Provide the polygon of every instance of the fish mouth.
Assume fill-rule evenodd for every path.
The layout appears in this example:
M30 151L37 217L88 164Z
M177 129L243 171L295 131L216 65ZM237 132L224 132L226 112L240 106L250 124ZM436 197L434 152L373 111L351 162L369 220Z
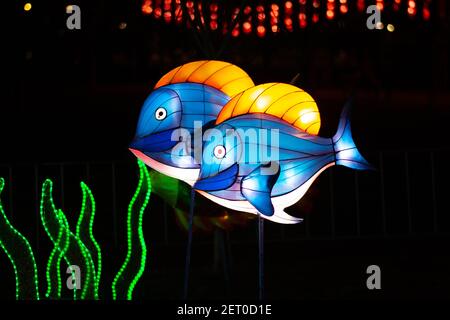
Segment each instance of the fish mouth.
M197 180L193 187L195 189L205 191L213 191L224 190L228 188L234 184L237 178L238 174L239 168L238 164L233 164L232 166L221 172L213 176L206 177L201 179ZM200 171L200 178L202 175Z
M153 169L166 175L185 182L192 186L194 185L198 178L200 169L194 168L184 169L186 168L179 168L168 165L158 161L152 158L138 150L132 148L128 148L136 157L142 161L148 166Z
M163 152L169 150L175 146L180 140L172 140L172 134L176 129L171 129L156 133L143 137L137 137L130 143L129 148L131 149L138 150L142 152Z

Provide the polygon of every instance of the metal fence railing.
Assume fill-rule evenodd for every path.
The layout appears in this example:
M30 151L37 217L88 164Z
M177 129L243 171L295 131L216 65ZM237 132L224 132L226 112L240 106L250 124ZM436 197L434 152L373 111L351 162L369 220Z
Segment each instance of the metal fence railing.
M336 167L324 172L313 185L304 198L289 212L298 213L304 217L304 223L294 226L286 226L267 224L266 233L268 241L323 238L354 238L376 236L408 236L418 234L436 235L450 232L450 218L444 190L449 174L446 157L447 150L427 150L423 151L386 151L372 157L368 157L377 169L373 172L362 172ZM135 161L127 162L85 162L0 165L0 176L5 178L7 184L1 198L7 214L13 223L26 234L34 236L37 248L42 232L39 213L39 201L42 182L47 178L53 179L55 202L72 218L72 224L80 207L81 195L79 185L80 181L85 181L91 188L96 198L98 212L96 216L97 232L117 247L124 237L125 217L128 202L136 187L137 169ZM179 241L185 241L183 233L173 221L175 216L170 214L173 210L159 197L152 197L147 220L152 222L145 226L148 237L154 241L167 244ZM232 235L232 241L244 241L251 238L244 236L244 232L237 230Z

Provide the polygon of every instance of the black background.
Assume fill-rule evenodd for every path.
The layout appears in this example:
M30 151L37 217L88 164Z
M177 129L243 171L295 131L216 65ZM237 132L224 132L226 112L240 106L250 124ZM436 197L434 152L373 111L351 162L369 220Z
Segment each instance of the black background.
M290 81L296 74L300 75L296 84L310 93L318 103L322 120L321 136L333 136L341 108L350 96L354 97L352 120L353 134L360 150L378 171L357 173L345 168L333 168L322 174L306 196L291 212L305 218L305 223L297 226L281 226L266 222L265 284L267 298L315 299L330 298L396 299L401 298L449 298L450 276L449 238L450 222L446 188L448 183L449 57L449 10L444 1L433 1L431 21L407 18L404 0L401 15L385 10L383 22L395 24L395 31L368 30L365 25L366 15L356 11L352 0L349 15L330 21L323 19L316 25L274 35L270 33L262 39L252 35L229 39L214 33L209 40L214 52L207 52L196 40L194 31L183 26L170 25L141 14L139 1L96 1L73 2L81 7L82 30L67 30L66 25L65 1L35 1L31 12L24 12L21 0L3 11L7 15L1 49L5 53L0 112L0 175L6 178L7 185L2 197L6 213L16 227L29 239L35 251L40 270L41 292L45 289L44 268L51 247L38 220L38 192L44 178L49 177L55 182L55 199L74 225L80 205L79 181L86 180L96 196L98 209L95 231L104 251L105 268L101 286L101 299L110 299L110 284L125 255L125 217L127 204L136 186L136 160L126 148L133 136L141 105L158 79L172 68L189 61L215 58L235 63L247 71L256 83ZM245 227L225 232L196 233L194 237L190 298L257 298L257 226L253 219ZM162 199L153 194L145 217L144 230L149 251L146 271L135 292L135 297L141 299L180 298L182 291L186 234ZM0 255L0 298L14 299L13 273L6 256ZM365 285L367 265L378 264L382 271L382 291L368 291ZM225 273L220 263L213 266L223 237L229 254L229 272ZM225 38L227 46L220 56L216 54ZM112 186L112 167L116 173L116 183ZM125 20L127 29L117 28ZM219 210L212 203L210 211Z

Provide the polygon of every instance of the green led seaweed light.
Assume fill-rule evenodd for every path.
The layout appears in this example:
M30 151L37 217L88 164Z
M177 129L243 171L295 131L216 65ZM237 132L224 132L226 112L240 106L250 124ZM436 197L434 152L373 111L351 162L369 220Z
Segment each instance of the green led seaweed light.
M32 249L27 239L11 225L4 212L0 198L0 246L6 254L12 265L15 274L16 288L16 299L20 300L29 299L40 299L39 295L38 272L36 263ZM0 195L3 190L5 183L3 178L0 178Z
M102 266L102 258L101 249L93 234L93 229L95 214L96 206L94 197L91 190L89 188L84 182L81 182L82 196L82 205L80 215L77 223L76 232L76 236L84 243L86 247L90 252L92 258L95 254L96 260L95 258L94 266L96 264L97 268L95 271L95 293L97 297L98 295Z
M139 167L144 171L143 187L145 195L143 197L142 203L139 210L138 226L138 230L139 242L142 250L141 257L140 267L137 273L133 279L128 289L127 294L127 299L131 300L134 289L145 270L147 251L143 231L143 215L146 207L149 201L150 196L151 192L151 182L149 174L147 168L143 162L139 162Z
M15 276L16 292L16 299L18 300L20 299L19 282L19 277L16 265L15 266L15 262L13 258L9 253L5 246L4 247L3 242L0 241L0 246L3 250L7 256L10 261L14 271Z
M78 246L78 242L69 239L74 238L74 236L70 231L69 224L65 215L61 209L58 209L57 214L59 220L60 222L62 230L63 229L66 236L67 241L66 246L67 244L67 249L65 250L66 254L65 254L64 258L67 259L66 255L70 255L76 257L76 252L83 251L81 250L77 250L70 247L70 244L72 244L72 247L75 242ZM71 264L69 264L70 272L71 270L72 281L75 281L75 285L76 283L76 276L75 272L76 271L71 268L70 269ZM74 300L78 299L77 298L76 293L76 285L73 290L74 294ZM82 254L82 259L86 262L87 260L87 256L86 258L84 254ZM85 299L85 295L83 295L83 290L82 292L81 299ZM80 281L80 286L82 282L83 281Z
M62 285L60 269L62 258L66 262L67 266L73 265L66 254L70 244L70 236L68 232L68 228L64 228L64 219L60 215L54 204L52 195L53 193L53 184L50 179L46 179L43 184L41 193L40 210L41 221L45 231L54 246L48 261L46 271L47 288L46 297L49 298L55 298L59 299L61 296ZM77 294L75 285L73 296L74 300L76 300ZM54 292L55 288L51 281L56 279L56 292Z
M149 200L151 192L151 185L149 173L144 163L138 160L139 172L139 180L137 189L130 202L128 207L127 218L127 252L125 260L118 272L112 284L112 296L115 301L118 296L123 299L132 300L132 296L134 288L144 272L145 268L147 252L142 226L144 212ZM136 237L136 230L138 239L136 248L133 248L133 238ZM138 258L139 252L140 249L140 258ZM131 274L135 275L130 277ZM128 283L128 289L126 287ZM118 294L119 289L120 293Z
M80 269L85 271L85 275L84 280L81 281L82 286L81 299L98 299L98 293L95 288L96 279L95 274L95 269L93 261L91 255L89 251L81 240L71 232L65 216L63 212L59 209L59 216L66 221L64 228L66 229L69 234L71 240L69 245L76 245L69 248L67 254L72 254L80 256L81 252L81 260L83 260L84 266ZM80 259L71 259L74 261L80 261Z
M67 219L62 211L57 209L54 204L52 196L52 182L48 178L43 185L41 203L41 216L45 231L55 246L58 246L56 234L61 227L64 231L63 233L65 236L64 247L68 248L65 250L60 250L63 254L65 260L68 266L74 265L78 265L85 275L81 280L81 299L98 299L98 294L95 288L96 279L95 274L95 269L93 261L89 251L81 240L71 232ZM77 298L76 286L74 286L74 299ZM47 280L51 279L51 274L47 272ZM46 292L51 292L51 280L49 283L49 290ZM72 270L72 276L74 276L74 270ZM49 266L46 271L51 270ZM59 291L59 282L57 285Z
M61 292L62 286L61 282L60 265L61 260L59 259L61 251L60 247L62 243L65 232L64 228L60 228L58 234L58 238L55 244L53 249L50 254L47 264L46 270L47 290L45 296L48 298L54 298L61 299ZM56 286L52 286L52 280L56 281ZM53 291L54 287L56 287L56 291L54 294ZM54 277L51 276L54 275Z

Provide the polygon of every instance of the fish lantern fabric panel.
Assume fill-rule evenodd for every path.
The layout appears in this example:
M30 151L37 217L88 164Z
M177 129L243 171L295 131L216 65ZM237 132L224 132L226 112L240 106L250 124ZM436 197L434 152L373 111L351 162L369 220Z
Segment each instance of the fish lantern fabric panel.
M212 60L205 60L187 63L172 70L162 77L155 86L155 89L169 84L191 82L203 84L217 89L232 97L245 90L254 86L254 84L252 80L246 72L237 66L227 62Z
M272 115L279 118L292 125L312 135L317 135L319 131L321 122L320 115L317 105L313 98L305 91L293 85L282 83L266 83L248 89L238 94L224 106L217 119L216 124L219 124L226 120L243 114L262 113Z

